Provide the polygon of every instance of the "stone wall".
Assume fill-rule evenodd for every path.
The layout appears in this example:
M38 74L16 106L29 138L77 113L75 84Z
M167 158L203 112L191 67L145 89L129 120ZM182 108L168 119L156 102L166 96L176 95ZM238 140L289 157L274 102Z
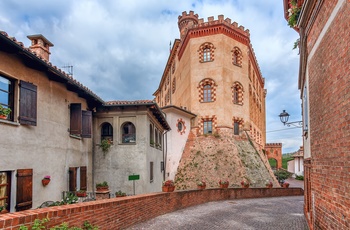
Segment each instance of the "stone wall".
M65 222L72 226L81 226L85 220L89 221L92 225L98 226L100 230L119 229L124 229L138 223L140 223L163 214L171 212L188 207L214 201L248 198L254 198L284 196L296 196L303 195L303 190L300 188L290 188L286 189L280 188L252 188L220 189L217 188L213 189L199 190L177 191L170 193L156 193L119 198L115 198L75 204L38 209L0 215L0 229L7 230L13 230L18 229L22 225L31 225L35 219L42 219L48 217L50 220L46 227L52 227Z

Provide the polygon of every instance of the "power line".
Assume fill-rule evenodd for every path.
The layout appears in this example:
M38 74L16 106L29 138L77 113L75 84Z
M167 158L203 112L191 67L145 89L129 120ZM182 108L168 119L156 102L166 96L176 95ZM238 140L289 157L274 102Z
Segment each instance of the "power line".
M301 127L290 127L292 128L287 128L283 129L275 130L266 131L266 133L276 132L281 131L294 129L299 128Z

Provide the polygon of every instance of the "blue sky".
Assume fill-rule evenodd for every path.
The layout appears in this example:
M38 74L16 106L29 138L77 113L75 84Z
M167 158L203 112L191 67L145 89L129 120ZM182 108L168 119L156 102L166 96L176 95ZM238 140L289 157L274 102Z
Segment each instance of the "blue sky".
M291 115L290 120L294 121L301 120L301 112L299 91L297 85L298 79L299 59L298 50L291 50L298 35L293 29L289 28L284 18L282 1L270 0L202 0L198 1L186 0L149 0L145 1L135 0L124 1L120 0L54 0L50 1L36 0L7 0L0 2L0 29L22 42L28 47L30 43L26 36L34 34L42 34L55 45L51 49L50 61L55 65L60 68L66 65L73 65L74 78L92 90L104 100L124 100L153 99L152 95L157 88L169 54L169 42L179 37L177 21L182 12L192 10L207 21L208 17L212 16L216 19L221 14L250 30L252 44L262 73L265 80L265 86L267 90L266 107L266 118L267 142L283 142L283 153L296 151L302 144L301 129L290 129L279 131L273 131L287 128L279 120L278 116L284 108Z

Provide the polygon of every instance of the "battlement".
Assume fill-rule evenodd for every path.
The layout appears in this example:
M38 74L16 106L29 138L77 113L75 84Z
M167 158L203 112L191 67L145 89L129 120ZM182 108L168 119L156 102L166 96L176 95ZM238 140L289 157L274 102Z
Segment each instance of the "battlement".
M204 18L198 19L198 14L194 14L193 10L188 12L187 14L185 10L178 18L178 23L180 31L181 32L183 33L183 29L186 28L186 29L199 28L218 25L223 24L232 29L239 32L248 37L250 37L250 31L243 26L238 24L237 22L231 22L231 19L229 18L224 19L224 15L218 15L218 19L216 21L213 16L208 17L208 21L204 21ZM188 23L190 21L193 23Z
M266 143L265 147L281 147L282 145L282 143Z

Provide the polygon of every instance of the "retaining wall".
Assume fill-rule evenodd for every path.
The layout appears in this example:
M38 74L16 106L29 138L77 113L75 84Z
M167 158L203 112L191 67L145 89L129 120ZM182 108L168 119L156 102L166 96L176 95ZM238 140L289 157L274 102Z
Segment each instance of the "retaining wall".
M148 220L157 216L191 206L214 201L248 198L277 197L275 196L296 196L305 194L301 188L238 188L195 190L177 191L169 193L156 193L94 201L82 203L60 206L38 209L28 210L20 212L4 214L0 215L0 229L9 230L17 229L22 225L30 226L35 219L41 219L48 217L51 221L47 223L47 227L51 227L66 222L71 226L82 226L82 223L86 220L92 224L98 226L100 230L120 229L124 229L138 223Z

